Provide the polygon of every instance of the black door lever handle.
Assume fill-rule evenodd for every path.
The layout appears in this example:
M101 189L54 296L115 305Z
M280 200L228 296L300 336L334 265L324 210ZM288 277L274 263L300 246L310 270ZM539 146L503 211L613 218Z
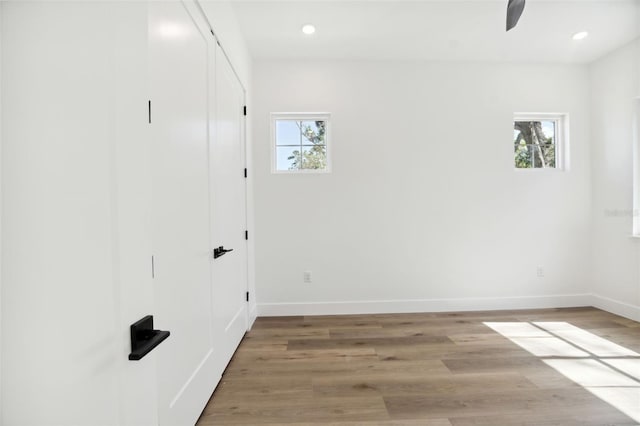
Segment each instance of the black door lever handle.
M233 249L224 249L224 246L219 246L221 247L214 248L213 253L214 260L220 257L229 252L233 251Z

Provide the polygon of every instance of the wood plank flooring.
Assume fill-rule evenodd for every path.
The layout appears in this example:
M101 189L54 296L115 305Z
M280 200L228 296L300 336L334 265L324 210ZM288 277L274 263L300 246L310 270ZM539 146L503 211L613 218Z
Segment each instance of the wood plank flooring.
M448 426L484 425L639 425L640 419L635 420L545 363L549 358L572 361L573 357L536 355L489 327L485 322L529 324L551 322L567 323L631 350L640 353L640 324L593 308L457 313L369 315L259 318L241 344L198 422L200 426L223 425ZM636 368L640 368L640 357L626 355L625 359ZM625 373L624 379L636 384L640 396L640 378ZM587 359L601 361L596 354L589 353ZM542 342L557 341L555 334ZM577 347L574 342L564 341L565 346Z

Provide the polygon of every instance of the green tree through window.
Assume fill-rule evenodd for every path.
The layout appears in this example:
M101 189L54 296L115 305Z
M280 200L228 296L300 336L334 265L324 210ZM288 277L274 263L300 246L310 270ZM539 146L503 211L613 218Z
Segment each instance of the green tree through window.
M272 113L273 172L280 172L313 171L322 172L329 172L329 154L328 150L329 128L329 115L325 113Z
M312 144L307 150L304 146L299 150L294 150L291 156L288 157L289 160L294 160L289 168L290 170L307 169L326 169L326 146L325 142L326 122L322 121L315 121L315 126L308 125L303 122L295 122L300 130L304 142Z
M537 121L514 121L514 146L515 168L556 168L557 155L556 148L556 144L557 122L552 120L541 120Z

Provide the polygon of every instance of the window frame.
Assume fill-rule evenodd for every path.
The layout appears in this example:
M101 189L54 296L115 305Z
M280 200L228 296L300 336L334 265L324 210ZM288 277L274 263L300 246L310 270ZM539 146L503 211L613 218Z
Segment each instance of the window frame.
M544 168L540 167L536 168L519 168L515 166L515 161L512 165L515 171L539 171L552 172L556 171L560 172L569 170L568 154L569 152L569 113L513 113L512 129L513 131L513 124L517 121L553 121L555 124L555 152L556 156L555 167L550 167ZM511 147L511 156L513 162L514 160L513 141Z
M270 114L271 174L324 174L331 173L332 168L331 155L331 113L325 112L274 112ZM276 128L276 120L309 121L325 121L325 139L324 144L326 152L326 167L323 169L309 169L277 170L277 151Z

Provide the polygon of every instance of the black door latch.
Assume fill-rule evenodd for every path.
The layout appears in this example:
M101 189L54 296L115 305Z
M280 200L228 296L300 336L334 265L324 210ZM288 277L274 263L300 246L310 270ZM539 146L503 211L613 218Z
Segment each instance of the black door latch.
M154 329L153 316L148 315L130 326L131 352L129 355L129 360L136 361L141 359L145 356L162 342L169 337L170 333L169 331L163 331Z
M214 247L213 254L214 259L216 259L220 257L229 252L233 251L233 249L224 249L224 246L219 246L221 247L215 248Z

